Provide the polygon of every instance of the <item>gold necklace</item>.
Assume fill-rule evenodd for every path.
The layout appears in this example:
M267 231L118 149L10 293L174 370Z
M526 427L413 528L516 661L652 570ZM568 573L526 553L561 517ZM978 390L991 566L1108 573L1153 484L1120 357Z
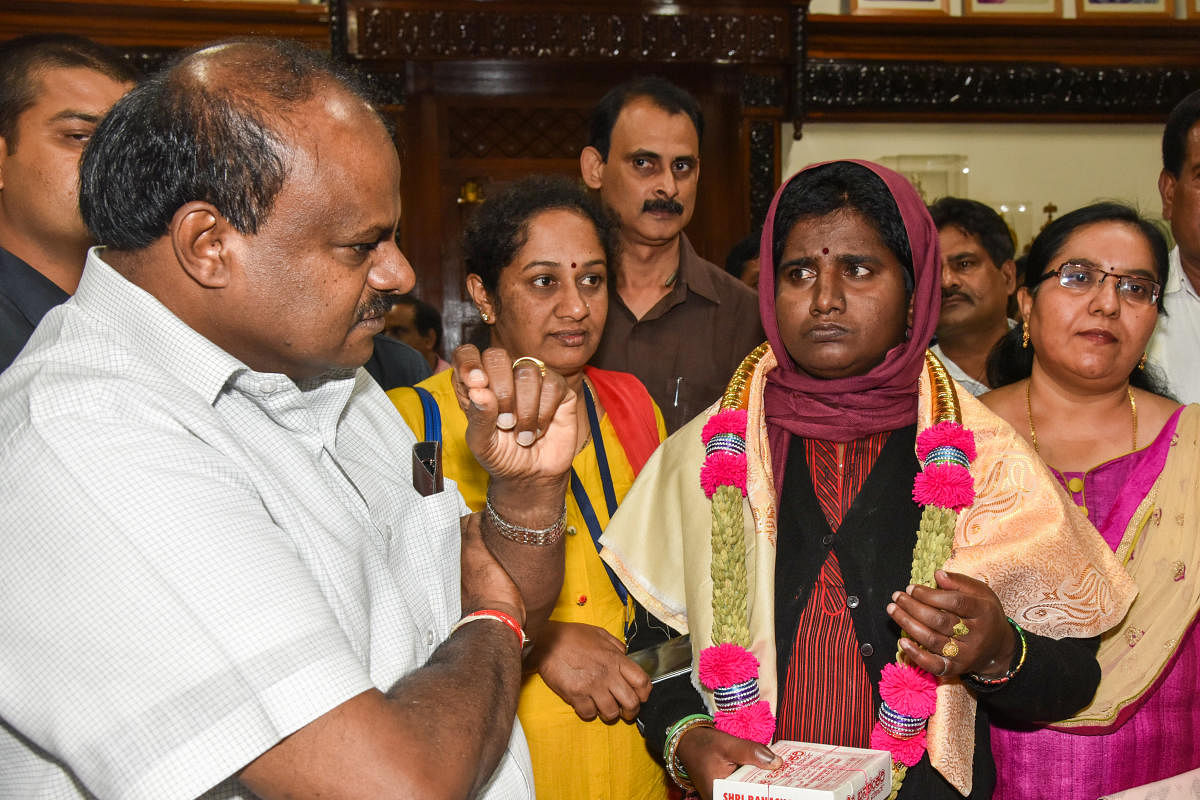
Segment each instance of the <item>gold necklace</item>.
M1036 431L1033 421L1031 403L1031 391L1032 379L1028 379L1026 390L1026 405L1027 421L1031 436L1031 442L1035 452L1040 454ZM1127 385L1127 393L1131 410L1131 452L1137 450L1137 410L1132 388Z

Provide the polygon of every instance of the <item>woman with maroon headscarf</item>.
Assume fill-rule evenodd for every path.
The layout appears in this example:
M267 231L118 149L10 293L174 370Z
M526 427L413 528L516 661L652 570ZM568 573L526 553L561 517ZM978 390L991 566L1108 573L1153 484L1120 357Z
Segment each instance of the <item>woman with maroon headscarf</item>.
M1120 620L1135 591L1109 550L1055 484L1033 452L1009 427L954 384L927 348L939 316L940 280L936 230L917 193L901 176L874 164L842 161L809 167L783 185L771 206L761 248L760 310L769 342L746 358L721 402L670 438L650 461L603 536L604 556L638 600L658 618L693 637L693 678L657 683L640 717L648 741L680 784L708 798L713 782L742 764L767 765L774 755L763 745L778 739L891 750L902 798L990 797L995 776L988 745L988 715L997 712L1024 719L1056 719L1086 704L1098 681L1094 637Z

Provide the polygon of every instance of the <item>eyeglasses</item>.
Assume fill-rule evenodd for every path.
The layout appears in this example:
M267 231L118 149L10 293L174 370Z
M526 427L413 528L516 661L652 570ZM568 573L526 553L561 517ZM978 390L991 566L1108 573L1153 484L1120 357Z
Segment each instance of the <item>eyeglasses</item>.
M1161 284L1148 278L1113 273L1087 262L1067 261L1056 270L1040 277L1036 283L1040 283L1052 277L1057 276L1062 287L1082 291L1089 291L1102 285L1106 279L1112 278L1116 281L1118 297L1132 304L1147 306L1156 304L1161 292Z

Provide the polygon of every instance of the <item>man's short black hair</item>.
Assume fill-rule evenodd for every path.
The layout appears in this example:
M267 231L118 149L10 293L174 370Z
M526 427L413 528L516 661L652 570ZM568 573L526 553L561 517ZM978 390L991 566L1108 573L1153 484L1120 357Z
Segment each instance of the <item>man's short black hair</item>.
M588 145L597 149L606 163L609 156L612 131L621 112L630 102L642 98L648 99L657 107L670 114L686 114L692 122L697 134L698 142L703 140L704 122L699 103L689 92L660 77L648 76L634 79L610 90L594 108L591 116Z
M1178 178L1186 158L1189 132L1200 120L1200 90L1195 90L1176 105L1169 115L1163 132L1162 147L1163 169Z
M0 44L0 138L4 139L9 153L17 148L17 121L20 115L35 103L39 89L38 80L43 71L59 68L87 68L122 83L134 83L140 78L138 71L114 50L84 37L65 34L35 34L16 38Z
M440 354L443 334L443 327L441 314L434 306L411 294L404 294L393 297L393 306L402 304L410 306L414 311L414 326L418 334L423 335L432 330L435 334L434 351Z
M749 234L732 247L725 261L725 271L735 277L741 279L745 271L745 263L759 257L760 240L761 234L756 231Z
M98 243L123 250L143 249L165 234L175 211L190 201L211 203L239 232L253 235L266 220L288 174L290 158L287 116L330 84L370 103L369 91L356 75L325 56L298 43L267 39L238 39L193 52L136 88L114 105L93 135L81 162L80 205L84 221ZM218 46L222 79L198 80L190 61Z
M996 268L1001 268L1003 264L1014 257L1015 247L1011 232L1004 220L994 209L980 202L964 198L942 197L928 208L937 230L952 226L977 238Z
M783 259L783 251L792 228L798 221L823 217L842 210L853 210L875 228L885 244L895 256L904 270L906 287L911 293L914 279L913 257L907 231L899 209L886 183L875 173L862 165L845 161L835 161L805 170L791 179L778 202L772 233L772 255L777 278Z

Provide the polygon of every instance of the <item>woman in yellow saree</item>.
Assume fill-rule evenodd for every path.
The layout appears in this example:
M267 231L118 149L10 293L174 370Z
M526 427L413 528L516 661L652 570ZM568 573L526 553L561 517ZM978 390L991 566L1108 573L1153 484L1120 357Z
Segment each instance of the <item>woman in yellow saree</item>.
M563 179L531 178L518 182L482 206L466 232L464 247L469 291L488 329L492 346L535 359L564 376L569 387L580 396L580 450L574 461L568 502L564 584L549 623L528 658L518 714L530 746L538 796L568 800L611 798L659 800L667 795L664 772L651 758L633 721L650 688L646 673L625 655L627 636L633 635L634 611L624 587L598 557L596 541L640 470L665 435L662 417L643 385L634 376L587 366L598 345L607 314L609 265L614 261L614 223L583 190ZM449 371L432 376L414 389L395 389L389 395L416 435L442 440L444 476L454 480L471 510L484 508L488 479L464 441L466 418L456 402Z

